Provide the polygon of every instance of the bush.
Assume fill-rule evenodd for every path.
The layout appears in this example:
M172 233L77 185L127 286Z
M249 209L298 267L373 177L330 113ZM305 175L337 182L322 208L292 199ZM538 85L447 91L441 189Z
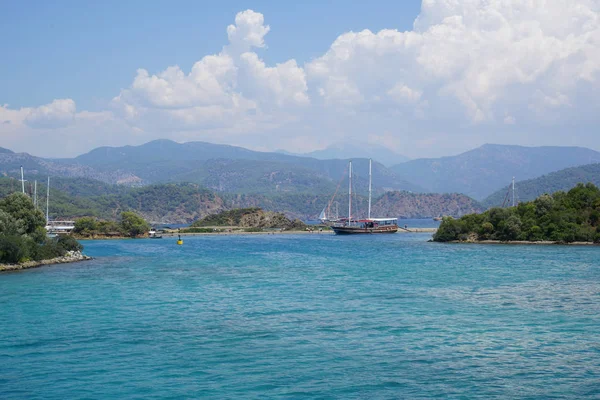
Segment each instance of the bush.
M24 240L22 236L0 236L0 263L6 263L13 264L25 261L28 256L27 251L28 247Z
M50 259L63 256L66 252L64 248L60 246L57 239L53 238L49 238L46 242L39 246L34 259L37 260L41 260Z
M65 252L72 251L79 251L83 250L83 246L74 238L73 237L68 235L63 235L65 236L59 236L57 242L57 244L65 250Z

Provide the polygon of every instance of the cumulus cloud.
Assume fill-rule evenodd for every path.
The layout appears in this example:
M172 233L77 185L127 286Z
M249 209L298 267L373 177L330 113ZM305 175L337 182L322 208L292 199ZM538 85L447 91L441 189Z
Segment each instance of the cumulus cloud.
M201 57L189 71L173 65L159 72L141 68L134 74L130 85L116 94L103 116L84 119L71 99L57 100L43 107L14 110L6 106L0 107L1 132L29 129L71 129L75 124L83 132L88 123L99 133L103 124L122 133L114 144L164 137L186 140L219 138L218 142L227 142L268 150L268 147L311 150L310 145L324 147L340 139L380 140L399 151L415 156L432 156L465 150L486 142L500 142L530 145L563 143L600 146L591 129L577 129L566 138L560 129L586 123L586 127L597 126L600 100L600 4L597 0L423 0L420 14L409 32L386 28L376 33L368 30L343 33L334 40L324 54L304 63L292 59L269 66L259 55L266 50L270 28L262 14L249 10L238 13L233 24L227 26L227 41L218 53Z
M237 14L235 18L235 25L228 25L227 32L229 41L228 52L241 53L249 51L252 47L259 48L265 47L264 38L266 34L270 31L270 27L264 25L264 18L263 14L251 10L247 10Z
M305 72L293 59L270 67L251 49L265 47L264 38L270 29L264 22L263 14L248 10L236 14L235 24L227 27L229 43L218 54L206 56L194 64L189 74L175 65L157 74L151 74L145 69L139 69L132 85L112 100L113 109L133 126L143 129L180 130L207 129L222 129L227 130L240 125L255 125L261 121L287 120L295 107L302 107L310 104Z
M349 32L339 36L324 55L306 65L310 84L315 84L320 97L331 103L354 105L358 102L369 102L385 93L394 101L404 107L416 107L417 100L423 99L439 106L429 118L444 115L456 99L460 102L463 114L468 122L476 124L495 120L499 111L509 106L520 108L558 107L571 104L570 97L575 95L580 83L598 87L598 73L600 69L600 24L599 3L591 0L570 1L474 0L469 1L423 0L421 13L415 22L415 30L406 32L386 29L376 33L366 30L357 33ZM553 94L540 96L537 91Z
M68 126L73 121L76 111L76 107L75 102L71 99L56 99L50 103L30 110L24 121L27 125L33 128L60 128Z

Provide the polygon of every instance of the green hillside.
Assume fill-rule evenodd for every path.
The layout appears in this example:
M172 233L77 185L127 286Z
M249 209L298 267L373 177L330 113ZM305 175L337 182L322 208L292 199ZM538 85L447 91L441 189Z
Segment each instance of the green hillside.
M299 192L287 192L281 191L268 194L218 192L193 183L171 183L150 185L136 188L108 184L90 179L78 178L52 178L51 182L49 214L51 219L70 219L87 216L116 220L122 211L135 211L152 223L189 223L210 214L240 208L260 208L266 211L280 212L291 218L298 218L304 220L316 219L320 212L331 199L331 192L318 194L312 191ZM479 211L479 207L475 201L463 195L418 194L406 192L389 192L373 198L373 212L379 215L412 218L425 217ZM0 178L0 197L4 197L11 193L21 190L20 182L13 178ZM353 216L363 217L367 215L367 198L363 195L355 195L353 201ZM45 211L46 201L46 182L38 182L38 201L40 210ZM336 198L341 216L347 208L347 201L344 187ZM27 193L33 196L33 191L28 181Z
M590 182L597 186L600 186L600 163L595 164L591 164L565 169L555 172L533 179L516 182L515 187L516 196L519 201L530 201L546 193L551 194L560 191L567 191L582 182L586 183ZM487 208L501 206L510 186L506 186L491 195L482 201L482 205Z

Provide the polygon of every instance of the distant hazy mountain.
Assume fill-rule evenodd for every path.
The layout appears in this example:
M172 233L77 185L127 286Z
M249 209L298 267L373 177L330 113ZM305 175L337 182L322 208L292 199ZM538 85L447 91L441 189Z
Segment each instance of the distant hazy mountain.
M465 194L476 199L482 199L509 183L514 175L519 180L534 178L560 169L592 163L600 162L600 153L590 149L578 147L530 147L487 144L473 150L454 156L431 159L417 159L393 166L392 170L398 173L400 177L415 183L432 192L443 193L456 192Z
M105 171L101 171L89 166L72 163L68 163L36 157L26 153L15 153L11 151L0 152L0 175L12 176L16 176L20 178L20 166L23 166L25 173L25 180L35 175L34 179L45 180L46 176L59 177L68 177L87 178L99 180L109 183L131 183L140 180L131 173L117 169L109 169Z
M3 153L11 154L14 152L10 150L5 148L0 147L0 154Z
M410 160L406 156L399 154L383 146L364 143L339 143L330 146L324 149L302 154L301 155L315 158L323 160L328 159L341 159L364 158L371 158L388 167L397 164Z
M519 202L530 201L535 199L545 193L551 194L558 191L567 191L571 189L579 183L592 183L597 186L600 186L600 163L595 163L577 167L568 168L532 179L523 181L519 181L515 183L515 190L516 198ZM481 202L487 208L501 206L508 192L509 184L507 186L497 191Z
M96 179L109 183L119 183L129 185L143 185L170 182L192 182L220 192L241 193L333 193L347 171L347 160L319 160L314 158L253 151L239 147L200 142L178 143L168 140L157 140L138 146L110 147L98 148L73 159L46 160L26 154L0 154L0 172L14 176L18 171L19 165L24 165L27 174L49 174L57 176L84 177ZM422 191L419 186L398 178L396 174L381 164L373 162L373 182L375 193L382 193L388 190L399 190ZM368 170L368 159L356 159L354 163L356 189L366 193Z

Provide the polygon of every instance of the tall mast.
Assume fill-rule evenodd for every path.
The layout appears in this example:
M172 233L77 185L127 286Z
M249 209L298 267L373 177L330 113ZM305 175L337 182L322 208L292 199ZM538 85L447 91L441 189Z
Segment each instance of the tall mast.
M37 211L37 180L35 180L34 183L34 207Z
M371 217L371 205L372 185L372 161L373 160L369 159L369 189L368 208L368 219L372 218Z
M515 205L515 177L513 177L512 182L512 207L516 206Z
M46 215L47 225L49 222L49 195L50 179L48 175L47 190L47 202L46 211Z
M25 189L24 184L25 180L24 179L24 175L23 166L20 167L21 175L22 191L23 194L25 194Z
M352 161L350 161L349 164L349 204L348 222L350 225L351 220L352 200Z

